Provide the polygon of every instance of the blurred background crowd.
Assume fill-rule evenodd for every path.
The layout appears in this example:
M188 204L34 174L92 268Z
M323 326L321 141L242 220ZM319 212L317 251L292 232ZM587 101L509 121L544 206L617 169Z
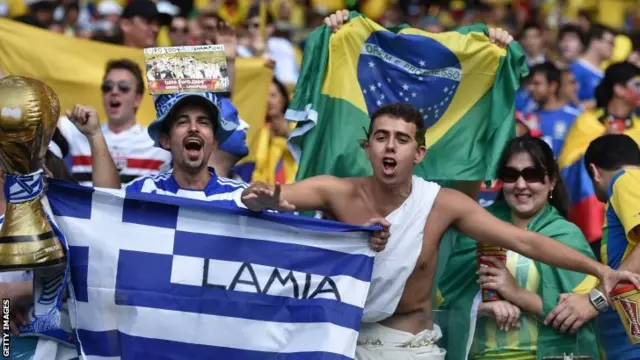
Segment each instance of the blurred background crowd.
M566 151L568 134L575 124L596 119L606 126L609 133L627 133L640 143L639 123L635 115L640 96L640 22L640 2L634 0L263 0L8 0L0 0L0 16L20 22L0 20L0 72L37 77L51 85L60 96L64 110L75 104L86 104L98 108L106 140L124 185L139 176L160 171L170 166L170 154L153 146L144 127L156 118L145 89L145 77L141 49L146 47L224 44L232 86L232 101L240 115L249 125L246 136L213 152L209 163L221 176L270 184L295 182L297 165L286 144L295 125L285 120L285 114L299 78L306 38L312 30L323 23L325 17L341 9L356 10L387 28L405 24L436 34L475 23L507 29L523 47L530 70L514 100L519 134L529 133L544 140L554 154L547 160L556 171L548 177L564 177L569 191L568 218L580 227L596 256L600 255L604 207L596 197L588 176L572 175L573 164L578 174L585 174L584 162L576 161L590 141L603 134L598 127L592 135L570 140L577 151ZM66 160L70 175L77 181L90 184L92 176L92 150L84 136L67 122L60 121L56 155ZM478 200L484 207L492 204L500 192L500 181L494 181L491 187L484 184ZM267 77L249 59L260 60L258 67L270 67ZM545 195L538 211L553 197ZM103 43L125 46L111 48Z
M1 0L0 15L66 35L139 47L196 44L208 43L215 39L215 24L223 21L236 27L240 56L271 55L277 63L286 63L278 77L284 84L295 84L305 39L309 31L320 25L326 15L345 8L357 10L386 27L395 26L405 23L430 32L440 32L479 22L495 27L502 27L513 33L526 50L531 65L548 59L563 64L573 61L589 46L589 31L593 23L603 25L616 31L611 49L602 48L602 56L614 61L625 60L634 48L634 31L640 15L633 0L438 0L364 0L347 3L343 0L268 0L267 39L261 39L258 30L260 18L256 0L157 0L157 9L162 15L154 25L148 22L154 14L151 10L142 6L127 7L129 0ZM133 21L133 29L129 21L136 18L144 21Z

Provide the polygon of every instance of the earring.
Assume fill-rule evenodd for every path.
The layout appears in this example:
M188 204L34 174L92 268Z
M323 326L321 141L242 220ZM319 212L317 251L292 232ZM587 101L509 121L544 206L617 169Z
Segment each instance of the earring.
M549 199L552 199L553 197L553 188L551 188L550 191L549 195Z

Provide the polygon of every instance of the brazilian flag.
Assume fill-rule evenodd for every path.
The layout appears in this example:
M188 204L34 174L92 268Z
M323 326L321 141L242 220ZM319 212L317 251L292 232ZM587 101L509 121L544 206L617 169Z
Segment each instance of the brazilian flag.
M491 43L486 26L476 25L451 32L433 34L410 28L386 29L362 15L351 11L349 21L334 35L326 25L318 28L310 35L305 47L302 68L292 103L286 114L288 120L298 122L290 138L290 148L299 163L298 180L321 174L331 174L339 177L364 176L372 174L370 163L358 145L370 123L369 115L382 105L397 102L409 103L420 110L427 126L426 142L430 152L416 170L417 175L429 180L487 180L495 178L495 168L506 142L515 135L514 96L521 79L527 73L524 52L515 41L505 50Z

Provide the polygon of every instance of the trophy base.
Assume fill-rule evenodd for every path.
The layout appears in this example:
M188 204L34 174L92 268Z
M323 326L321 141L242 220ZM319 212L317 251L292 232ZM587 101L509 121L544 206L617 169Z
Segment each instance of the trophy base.
M43 262L39 262L27 264L0 265L0 272L17 271L25 271L37 269L51 268L55 268L59 267L64 268L67 262L66 256L59 258Z

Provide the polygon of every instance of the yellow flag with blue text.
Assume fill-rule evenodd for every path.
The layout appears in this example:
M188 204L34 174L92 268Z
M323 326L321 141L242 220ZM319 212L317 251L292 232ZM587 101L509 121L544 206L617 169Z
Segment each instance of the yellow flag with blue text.
M325 26L316 29L306 42L302 68L292 103L286 115L287 119L298 123L290 138L290 146L299 163L298 180L321 174L330 174L341 177L370 175L372 166L358 145L370 123L370 115L380 106L391 103L409 103L421 111L427 128L426 143L430 152L416 168L416 174L428 180L478 180L495 178L495 168L506 142L515 135L514 96L521 79L528 71L523 50L515 41L505 50L490 42L485 25L477 25L450 32L434 34L411 28L387 29L355 12L351 12L349 21L335 34Z

